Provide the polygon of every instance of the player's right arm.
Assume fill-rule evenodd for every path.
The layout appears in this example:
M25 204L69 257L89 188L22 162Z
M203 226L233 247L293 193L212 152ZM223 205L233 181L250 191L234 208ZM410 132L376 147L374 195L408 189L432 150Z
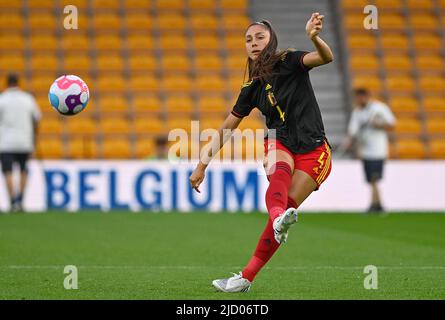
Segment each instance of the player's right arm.
M192 188L194 188L198 192L200 192L199 187L204 179L205 175L205 171L210 162L218 151L222 148L225 143L231 136L233 130L237 128L239 124L242 120L242 118L237 117L230 113L212 138L210 143L206 145L200 155L200 159L198 164L196 168L192 174L189 179Z

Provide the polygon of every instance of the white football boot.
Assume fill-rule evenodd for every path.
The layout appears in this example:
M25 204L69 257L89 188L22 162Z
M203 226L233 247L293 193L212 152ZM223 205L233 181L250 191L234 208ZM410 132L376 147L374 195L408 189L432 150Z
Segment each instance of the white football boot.
M230 293L243 292L247 292L249 291L251 286L251 282L248 280L242 277L242 273L237 274L233 273L233 276L229 278L223 279L218 279L213 281L212 284L218 291Z
M285 212L275 219L273 223L274 235L275 239L279 244L284 243L287 241L288 235L288 230L291 226L293 224L298 221L298 216L297 209L293 208L288 208Z

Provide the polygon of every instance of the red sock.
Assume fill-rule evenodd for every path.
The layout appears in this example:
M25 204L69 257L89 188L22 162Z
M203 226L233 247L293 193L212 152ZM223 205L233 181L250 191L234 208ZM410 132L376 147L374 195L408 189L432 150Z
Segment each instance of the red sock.
M267 225L259 241L253 256L247 265L242 272L243 278L247 279L252 282L256 275L273 255L280 246L275 239L273 230L272 221L269 217Z
M290 166L286 162L280 161L276 163L276 164L272 174L269 176L270 182L269 186L267 190L265 199L270 218L272 221L282 213L284 212L287 206L288 200L288 190L290 186L292 179L292 172Z
M298 205L292 198L288 197L287 203L287 207L286 209L290 208L294 208L297 209L298 207Z

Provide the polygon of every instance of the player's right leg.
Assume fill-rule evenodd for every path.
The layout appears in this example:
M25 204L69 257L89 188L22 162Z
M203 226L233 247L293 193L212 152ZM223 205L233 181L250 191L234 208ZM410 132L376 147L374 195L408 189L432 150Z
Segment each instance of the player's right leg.
M4 153L0 154L0 160L2 168L2 172L5 178L6 185L10 201L10 210L12 211L15 204L15 199L13 182L12 171L13 163L13 159L12 154L8 153Z

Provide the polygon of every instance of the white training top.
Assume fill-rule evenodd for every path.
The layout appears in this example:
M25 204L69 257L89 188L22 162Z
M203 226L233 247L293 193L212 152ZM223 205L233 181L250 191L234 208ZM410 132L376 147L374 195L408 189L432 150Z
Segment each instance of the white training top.
M355 137L358 145L358 154L361 159L370 160L386 159L388 155L388 137L387 132L383 129L376 128L370 123L374 119L381 124L388 124L395 125L396 120L389 107L384 103L377 101L371 101L363 108L356 108L353 110L349 124L348 131L349 135Z
M0 94L0 152L32 152L34 148L34 135L33 120L38 121L40 120L41 114L36 101L32 95L23 91L16 87L9 88Z

